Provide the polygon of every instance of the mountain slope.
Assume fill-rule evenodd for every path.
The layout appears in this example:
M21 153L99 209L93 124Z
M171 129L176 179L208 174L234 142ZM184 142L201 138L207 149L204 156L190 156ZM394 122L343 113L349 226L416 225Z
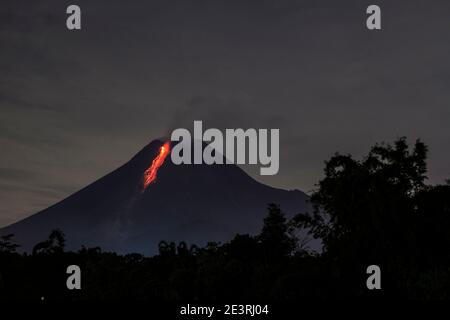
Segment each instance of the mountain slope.
M158 154L162 142L155 140L139 152L126 164L58 203L32 216L0 230L0 234L14 233L16 241L28 252L34 244L45 239L52 229L60 228L67 235L67 245L69 249L78 249L81 245L90 246L99 246L104 249L122 253L137 252L148 254L156 254L159 241L163 240L176 241L185 241L202 245L209 241L225 241L231 239L236 233L256 233L260 231L263 219L267 213L266 207L268 203L273 202L281 205L282 210L290 215L309 209L308 196L299 190L289 191L273 188L256 181L235 165L174 165L168 157L157 172L157 180L143 191L142 183L143 174Z

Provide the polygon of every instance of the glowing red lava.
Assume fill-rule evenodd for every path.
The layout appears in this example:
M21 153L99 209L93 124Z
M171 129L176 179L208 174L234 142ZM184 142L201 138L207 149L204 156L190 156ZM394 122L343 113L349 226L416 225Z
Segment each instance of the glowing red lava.
M152 162L151 166L144 172L143 179L143 191L152 183L156 180L157 176L157 172L160 167L161 167L165 160L165 159L170 152L170 144L171 143L167 142L160 147L158 155L155 158Z

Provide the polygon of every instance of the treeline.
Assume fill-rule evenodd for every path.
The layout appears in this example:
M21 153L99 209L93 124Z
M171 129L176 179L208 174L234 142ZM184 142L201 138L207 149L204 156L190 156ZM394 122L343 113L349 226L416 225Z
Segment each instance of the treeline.
M411 148L403 138L390 145L377 145L361 160L355 160L351 156L336 154L325 165L324 175L312 197L314 212L300 213L288 221L277 204L270 204L261 232L257 235L238 235L226 244L210 243L206 247L162 241L159 245L159 254L149 258L138 254L120 255L103 251L99 248L82 248L77 252L64 252L65 239L62 232L55 230L48 239L36 245L32 254L19 254L12 235L2 236L0 243L0 299L81 299L149 299L156 301L218 302L223 301L295 301L299 299L356 297L364 298L450 299L450 184L433 186L426 184L426 171L427 147L419 140ZM73 264L79 265L82 271L82 289L69 291L66 286L66 267ZM365 282L369 276L366 272L368 265L378 265L381 271L381 290L369 290ZM300 237L306 231L310 236L322 240L323 248L319 253L310 250L304 238Z

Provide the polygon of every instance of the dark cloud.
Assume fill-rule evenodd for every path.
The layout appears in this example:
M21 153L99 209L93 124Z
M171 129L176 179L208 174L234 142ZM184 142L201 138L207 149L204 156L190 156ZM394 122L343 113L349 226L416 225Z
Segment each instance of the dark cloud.
M26 180L30 180L30 178L34 178L38 176L38 173L33 171L23 169L7 168L3 168L5 167L1 168L0 169L0 181L5 180L21 181Z

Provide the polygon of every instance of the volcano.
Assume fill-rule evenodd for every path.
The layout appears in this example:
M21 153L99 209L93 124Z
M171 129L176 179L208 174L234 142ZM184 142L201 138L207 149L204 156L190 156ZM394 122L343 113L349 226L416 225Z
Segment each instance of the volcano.
M221 242L230 240L238 233L257 234L261 229L263 220L267 213L267 203L277 203L288 216L310 210L309 197L304 193L297 190L288 191L267 186L256 181L236 165L174 165L168 156L170 144L155 139L124 165L58 203L25 219L0 230L0 234L15 234L15 242L21 245L22 250L30 251L36 243L45 240L53 229L60 229L66 234L67 240L66 246L70 250L77 250L83 245L89 247L100 246L103 250L125 253L135 252L151 255L157 253L160 240L192 243L203 245L211 241Z

